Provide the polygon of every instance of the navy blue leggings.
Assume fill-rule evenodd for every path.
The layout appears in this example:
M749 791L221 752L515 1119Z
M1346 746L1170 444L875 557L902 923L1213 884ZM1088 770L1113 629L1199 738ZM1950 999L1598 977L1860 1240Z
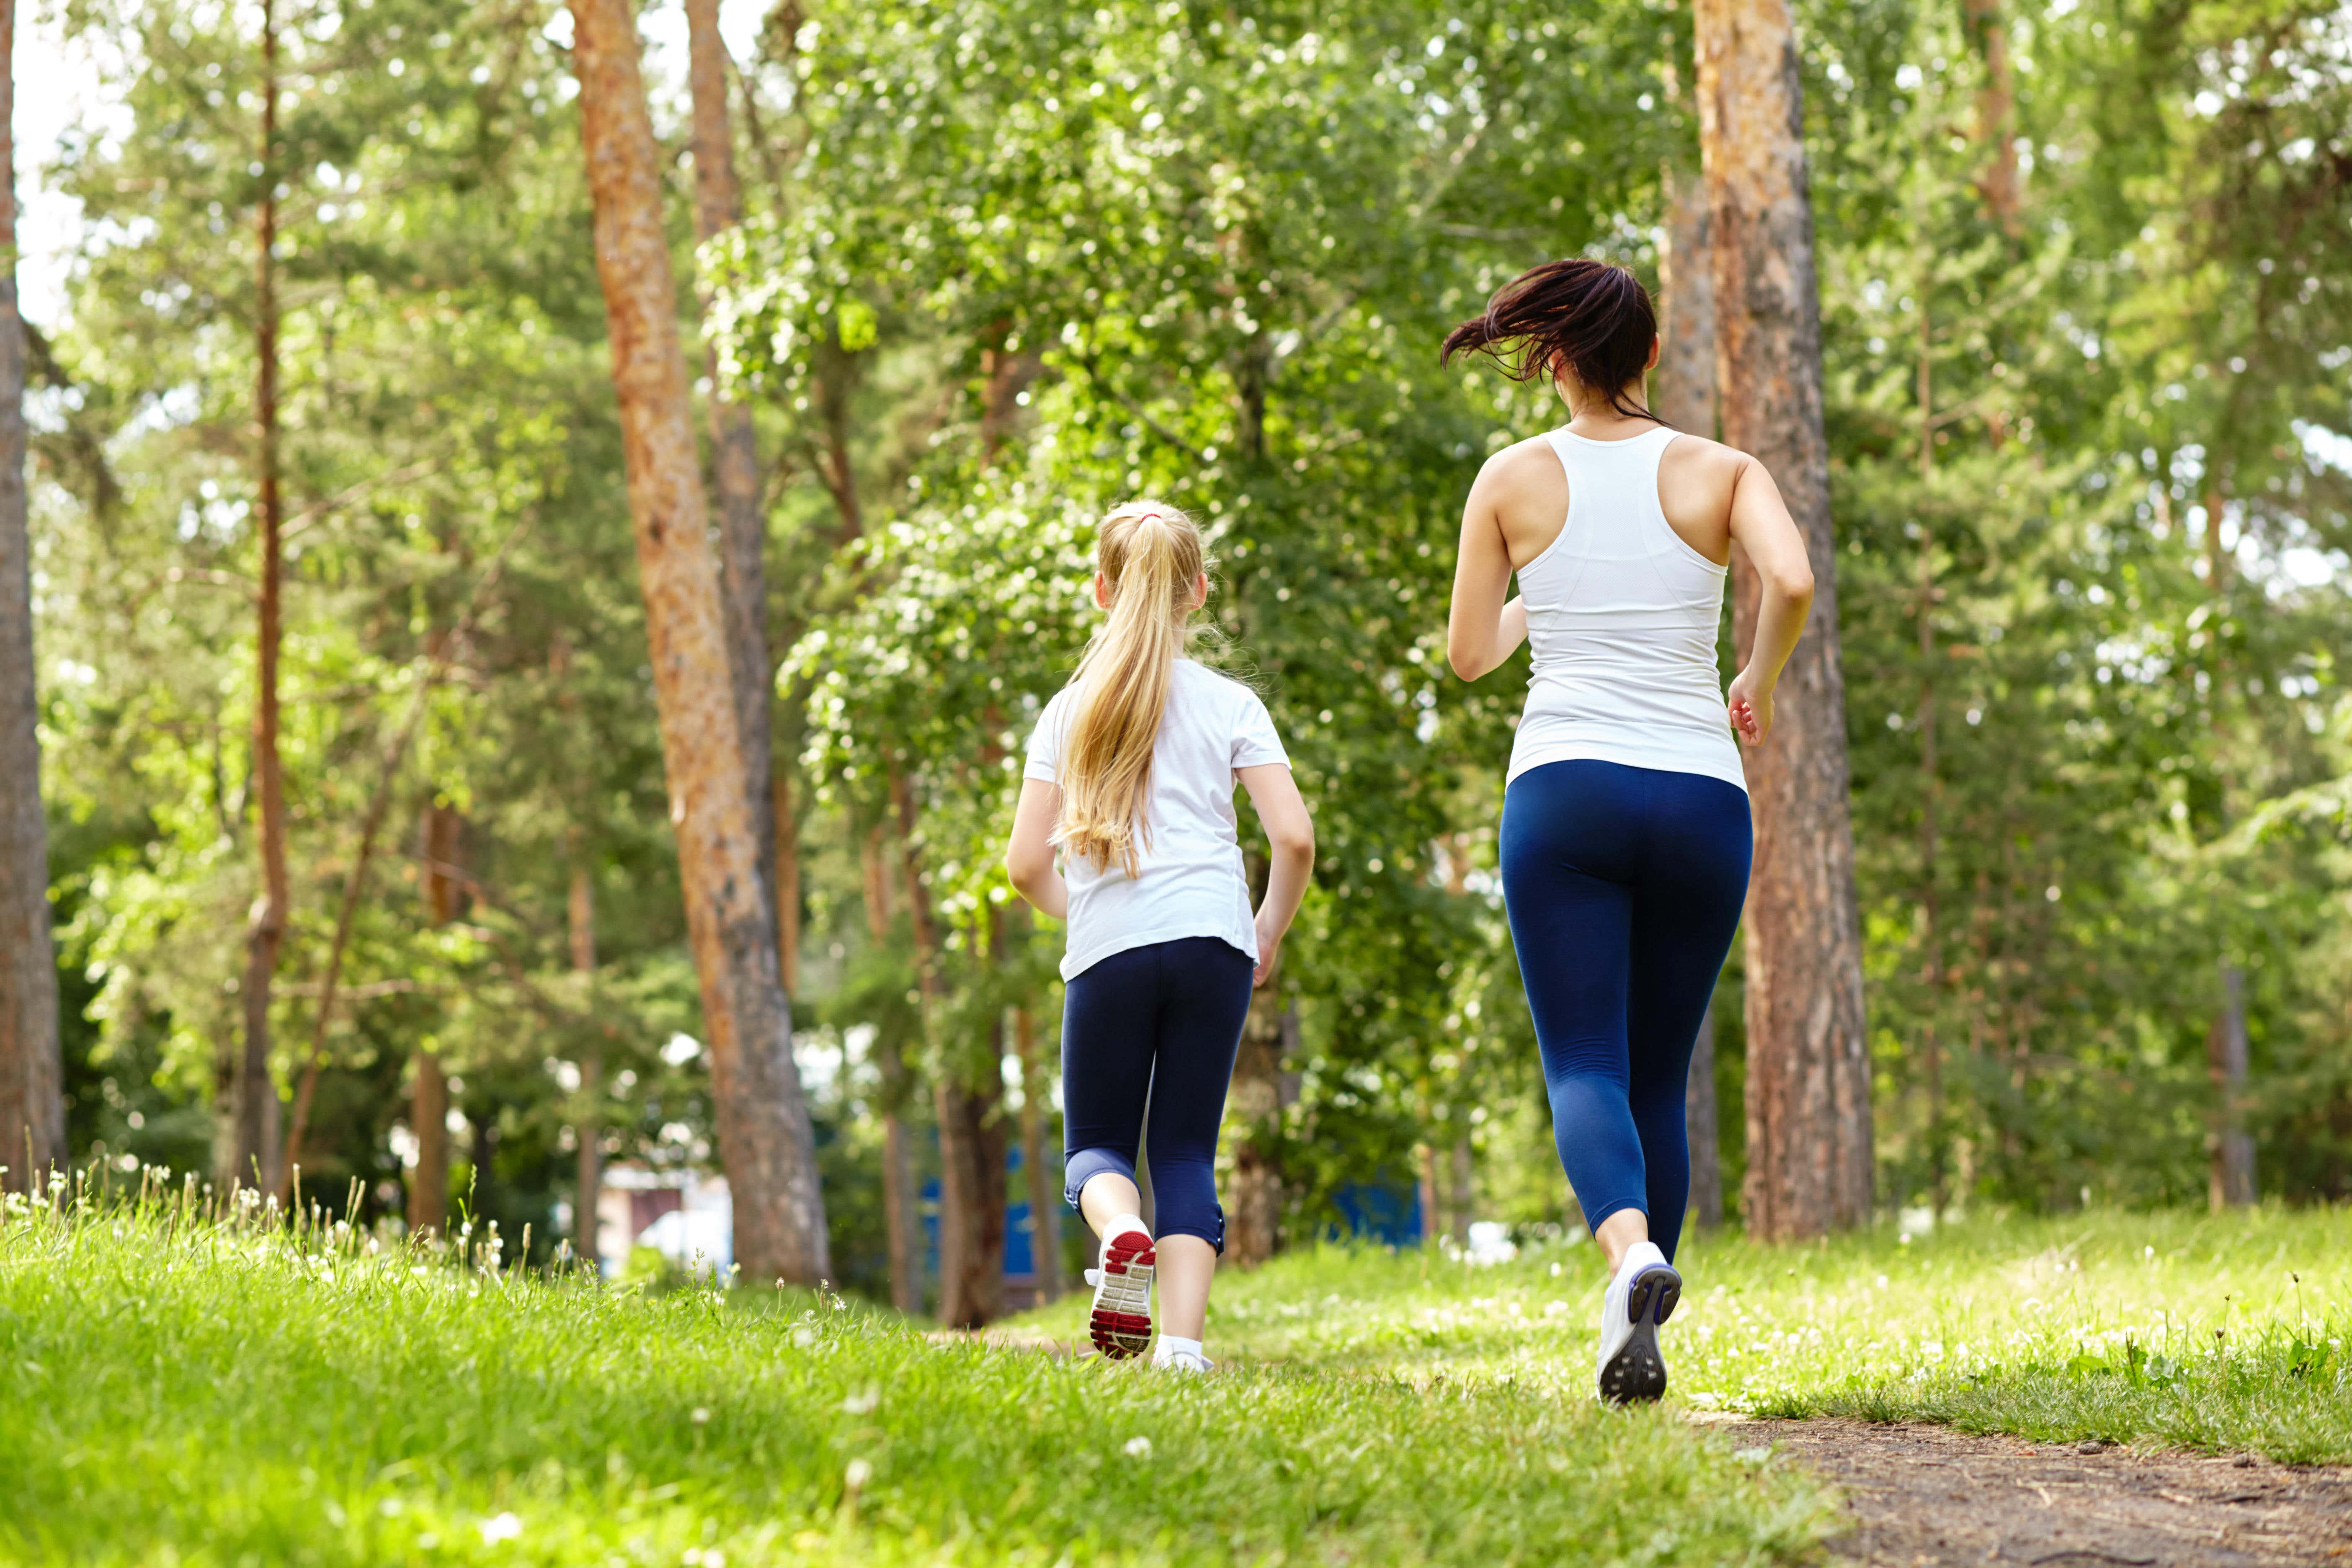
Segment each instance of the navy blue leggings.
M1696 1036L1742 911L1752 851L1748 797L1737 786L1711 776L1573 759L1532 768L1509 784L1501 824L1500 863L1508 916L1540 1049L1559 1158L1590 1226L1627 1207L1647 1215L1651 1237L1671 1260L1683 1222L1690 1182L1685 1091Z
M1214 1184L1214 1157L1227 1089L1252 993L1253 960L1220 938L1192 937L1129 949L1104 958L1067 982L1062 1038L1066 1200L1075 1207L1087 1181L1108 1171L1132 1180L1149 1100L1148 1151L1158 1234L1196 1236L1222 1253L1224 1224Z

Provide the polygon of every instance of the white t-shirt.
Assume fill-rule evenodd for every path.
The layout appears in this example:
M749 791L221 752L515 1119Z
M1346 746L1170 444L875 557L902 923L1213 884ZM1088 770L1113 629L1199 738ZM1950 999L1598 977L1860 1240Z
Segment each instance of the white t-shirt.
M1060 973L1067 981L1111 954L1142 946L1194 936L1215 936L1255 960L1258 953L1233 797L1237 769L1288 763L1265 706L1250 689L1189 658L1176 661L1150 773L1138 876L1130 878L1116 864L1100 869L1086 858L1063 858L1068 897L1066 948ZM1057 763L1075 708L1076 689L1066 688L1049 701L1030 740L1024 777L1058 783Z

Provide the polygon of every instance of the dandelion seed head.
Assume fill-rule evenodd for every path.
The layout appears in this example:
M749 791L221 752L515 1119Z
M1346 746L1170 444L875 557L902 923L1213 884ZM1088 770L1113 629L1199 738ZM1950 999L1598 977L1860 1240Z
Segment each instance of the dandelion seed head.
M1129 1439L1124 1446L1124 1452L1129 1456L1134 1458L1148 1458L1152 1450L1152 1442L1147 1436L1138 1436Z

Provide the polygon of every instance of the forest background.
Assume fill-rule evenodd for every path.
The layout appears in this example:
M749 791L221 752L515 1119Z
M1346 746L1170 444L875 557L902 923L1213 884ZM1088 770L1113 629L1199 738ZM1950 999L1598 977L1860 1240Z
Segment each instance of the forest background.
M1438 337L1524 266L1563 253L1619 258L1664 287L1670 345L1658 392L1686 428L1714 418L1707 363L1689 10L1669 3L1066 5L1024 0L801 6L785 0L725 76L740 221L698 213L696 128L677 50L656 56L651 95L696 396L749 413L756 452L777 910L836 1280L966 1320L1001 1306L984 1284L922 1279L909 1197L949 1152L976 1150L978 1231L1003 1212L1003 1148L1051 1151L1059 932L1022 915L995 863L1029 724L1084 646L1091 518L1136 492L1192 507L1212 530L1223 662L1265 691L1318 816L1322 862L1282 973L1255 1010L1235 1088L1227 1189L1244 1258L1345 1226L1367 1182L1413 1194L1443 1227L1570 1221L1492 864L1501 773L1524 666L1465 688L1441 668L1459 500L1488 451L1562 419L1549 392L1435 363ZM254 760L262 508L252 436L261 363L278 363L285 925L262 1034L310 1192L433 1226L457 1208L547 1252L602 1159L711 1165L716 1122L638 592L566 13L520 2L233 5L75 0L58 13L120 108L67 136L40 177L79 204L81 238L58 319L31 323L29 518L69 1152L77 1161L234 1174L265 809ZM2352 14L2284 0L1800 5L1880 1203L1883 1208L2338 1200L2352 1191ZM1746 1056L1737 956L1713 1015L1720 1178L1738 1218Z

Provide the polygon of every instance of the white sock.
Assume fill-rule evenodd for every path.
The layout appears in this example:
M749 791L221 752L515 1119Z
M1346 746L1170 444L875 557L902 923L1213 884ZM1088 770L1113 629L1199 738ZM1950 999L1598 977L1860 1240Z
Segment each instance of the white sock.
M1154 1357L1155 1363L1171 1362L1178 1354L1186 1353L1197 1358L1202 1358L1202 1343L1200 1340L1184 1338L1162 1333L1158 1338Z

